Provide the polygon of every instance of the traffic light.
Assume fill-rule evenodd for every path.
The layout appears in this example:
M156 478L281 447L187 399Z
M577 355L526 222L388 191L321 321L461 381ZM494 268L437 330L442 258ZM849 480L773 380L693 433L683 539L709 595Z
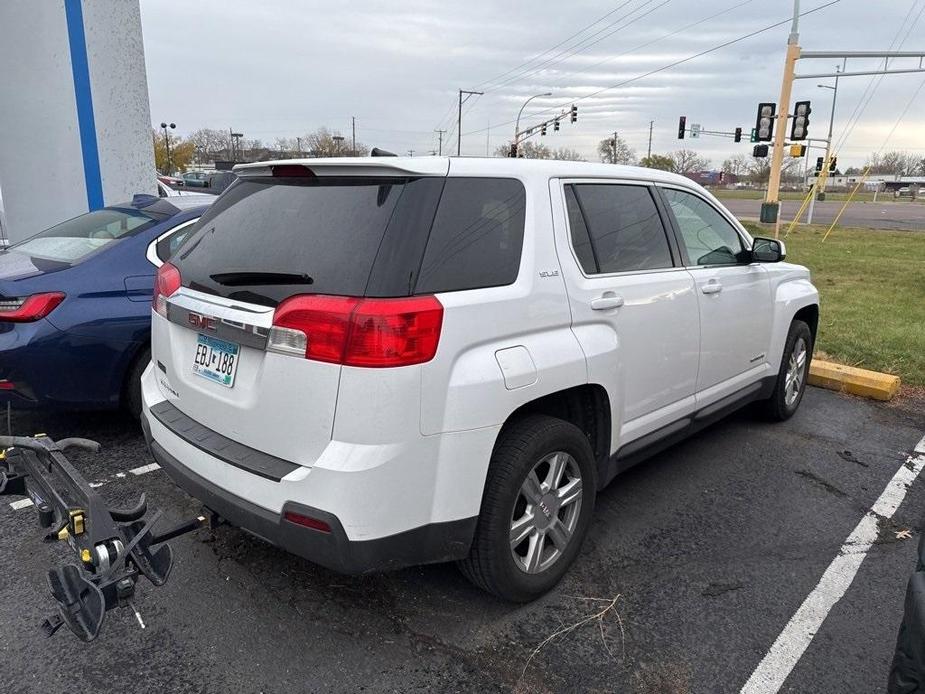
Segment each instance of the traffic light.
M790 140L803 140L807 139L808 134L809 116L811 112L811 108L810 101L800 101L795 104L793 120L791 125Z
M761 142L768 142L772 140L776 110L776 103L759 103L756 121L756 141Z
M817 157L815 170L817 174L821 172L823 168L824 164L824 157Z
M570 115L570 122L574 124L577 120L578 108L575 104L571 106Z
M685 136L686 126L686 116L681 116L679 120L678 133L678 139L683 140Z
M757 142L757 130L756 128L752 128L750 134L750 142L753 143Z
M558 132L560 129L560 123L558 119L554 121L554 127L553 125L554 132Z
M757 158L768 157L768 149L769 149L767 145L756 145L753 149L753 156Z
M512 143L510 147L509 156L511 158L517 158L518 150L516 143Z
M741 142L742 138L742 128L740 127L736 127L734 133L734 142L738 143Z
M790 156L794 158L798 158L804 156L806 152L806 146L799 144L792 144L790 147Z
M833 156L830 161L829 168L829 172L831 173L835 173L837 169L837 157Z
M540 128L540 132L541 136L545 136L547 133L547 124L543 123Z

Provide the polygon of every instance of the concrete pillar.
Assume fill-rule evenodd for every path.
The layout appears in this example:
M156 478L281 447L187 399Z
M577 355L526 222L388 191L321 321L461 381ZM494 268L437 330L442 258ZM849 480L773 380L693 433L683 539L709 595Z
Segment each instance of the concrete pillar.
M136 193L156 194L156 185L139 0L3 0L0 4L0 122L0 189L2 197L4 231L12 242L26 238L58 222L99 207L129 200Z

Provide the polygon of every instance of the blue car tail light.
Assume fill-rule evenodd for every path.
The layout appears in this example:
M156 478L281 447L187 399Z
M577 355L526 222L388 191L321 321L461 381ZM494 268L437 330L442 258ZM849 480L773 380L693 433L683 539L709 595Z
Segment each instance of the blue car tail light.
M0 298L0 322L33 322L44 318L64 300L65 294L61 292L49 292L47 293L35 294L27 297L9 298Z

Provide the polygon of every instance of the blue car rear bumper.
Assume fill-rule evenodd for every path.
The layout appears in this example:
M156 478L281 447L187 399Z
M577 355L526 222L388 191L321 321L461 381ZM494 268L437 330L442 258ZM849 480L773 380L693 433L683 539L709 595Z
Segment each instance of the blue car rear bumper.
M5 408L7 402L15 408L94 409L119 407L124 374L140 344L85 338L58 330L46 318L32 323L0 323L0 404Z

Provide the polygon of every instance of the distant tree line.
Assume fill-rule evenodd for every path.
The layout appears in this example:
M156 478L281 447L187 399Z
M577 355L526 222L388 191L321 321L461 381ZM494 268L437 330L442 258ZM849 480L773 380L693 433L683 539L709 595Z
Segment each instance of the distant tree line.
M151 129L157 171L164 173L174 173L186 171L192 164L208 164L217 161L266 161L274 159L301 157L317 157L364 156L369 153L369 147L358 141L354 147L350 136L344 136L338 131L322 127L299 137L277 138L270 144L265 144L259 139L240 138L233 144L230 131L207 128L198 129L185 138L169 133L169 166L167 156L168 144L162 129Z

